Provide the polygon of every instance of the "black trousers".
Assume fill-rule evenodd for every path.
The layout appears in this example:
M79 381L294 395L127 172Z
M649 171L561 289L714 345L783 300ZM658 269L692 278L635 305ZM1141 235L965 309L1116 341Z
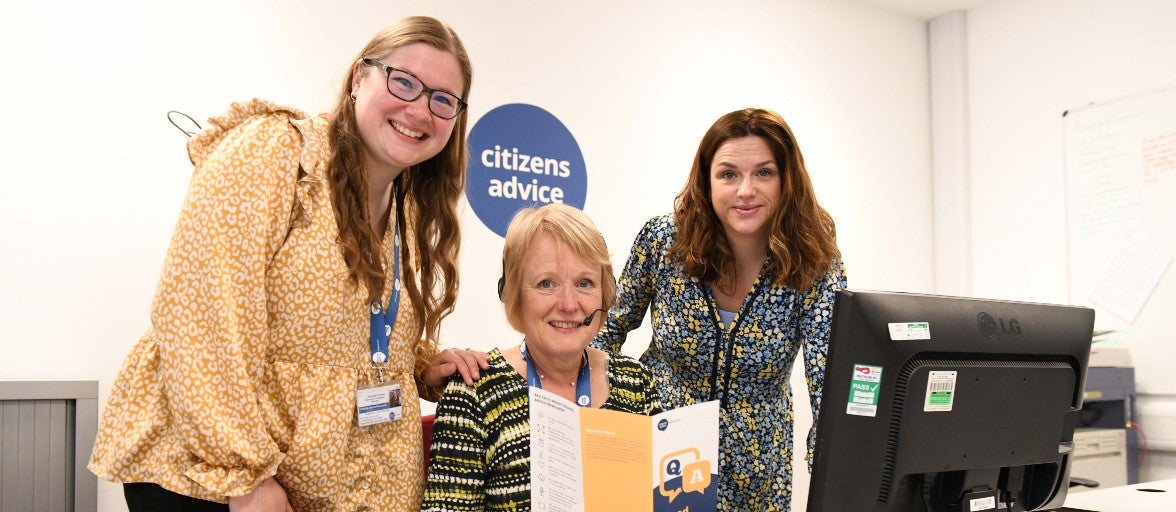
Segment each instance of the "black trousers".
M130 512L165 512L169 511L182 512L227 512L229 509L228 505L194 498L173 492L153 483L129 483L124 485L124 496Z

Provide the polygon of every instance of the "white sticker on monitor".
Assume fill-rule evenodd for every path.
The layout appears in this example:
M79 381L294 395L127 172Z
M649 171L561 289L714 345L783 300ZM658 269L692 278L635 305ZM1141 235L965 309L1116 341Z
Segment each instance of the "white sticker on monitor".
M980 498L970 500L969 506L968 510L973 511L993 510L996 509L996 504L995 497L991 496Z
M877 366L854 364L847 408L847 414L853 415L875 417L877 413L877 407L879 396L882 367Z
M931 340L929 322L898 322L888 324L891 340L895 341L912 340Z
M953 406L956 383L957 371L929 371L927 390L924 405L924 412L951 411Z

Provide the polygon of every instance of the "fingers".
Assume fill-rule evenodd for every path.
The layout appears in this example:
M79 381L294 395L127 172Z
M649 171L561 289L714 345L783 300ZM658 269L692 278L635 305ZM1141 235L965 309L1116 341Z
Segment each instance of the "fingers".
M477 374L477 370L482 370L489 369L489 361L486 353L467 349L450 349L465 362L467 367ZM475 380L479 377L475 376Z
M478 361L478 366L484 370L490 367L488 358L487 354L483 352L473 351L469 351Z
M475 358L468 354L469 351L465 350L448 349L447 351L452 357L451 362L454 363L456 372L460 374L464 382L468 385L472 386L475 380L480 379L480 367Z
M425 368L420 377L422 382L427 386L431 388L437 388L442 386L446 378L457 370L456 364L452 363L440 363L435 360L431 362L429 367Z
M472 386L474 382L480 378L481 370L489 369L489 362L485 353L463 349L447 349L438 353L432 360L430 369L434 372L425 371L438 375L438 382L456 372L460 374L465 383ZM426 384L434 387L440 383L434 384L426 380Z

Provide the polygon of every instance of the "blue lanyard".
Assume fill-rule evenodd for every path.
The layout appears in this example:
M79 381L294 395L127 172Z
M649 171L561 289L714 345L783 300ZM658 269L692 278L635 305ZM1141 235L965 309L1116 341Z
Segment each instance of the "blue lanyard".
M371 309L370 328L371 362L376 363L385 363L388 359L390 336L397 318L400 299L401 286L400 275L400 240L398 224L394 221L394 276L392 294L387 308L383 310L379 301L372 302Z
M591 387L590 366L587 361L587 352L585 351L580 373L577 379L576 384L577 405L584 407L591 407ZM525 340L520 344L520 351L523 358L527 365L528 383L530 387L536 387L542 389L542 380L529 357L527 353Z

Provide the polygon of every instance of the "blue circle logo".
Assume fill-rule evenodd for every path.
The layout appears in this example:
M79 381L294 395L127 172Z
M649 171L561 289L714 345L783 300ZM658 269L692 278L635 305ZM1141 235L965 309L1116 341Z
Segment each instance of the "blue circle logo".
M665 431L668 427L668 421L664 418L658 421L657 427L659 431Z
M475 213L485 226L500 236L505 236L507 226L517 211L528 206L559 202L583 209L586 192L586 169L581 151L570 131L554 115L539 107L527 104L507 104L495 108L480 118L470 131L468 141L470 154L466 190L467 198Z

